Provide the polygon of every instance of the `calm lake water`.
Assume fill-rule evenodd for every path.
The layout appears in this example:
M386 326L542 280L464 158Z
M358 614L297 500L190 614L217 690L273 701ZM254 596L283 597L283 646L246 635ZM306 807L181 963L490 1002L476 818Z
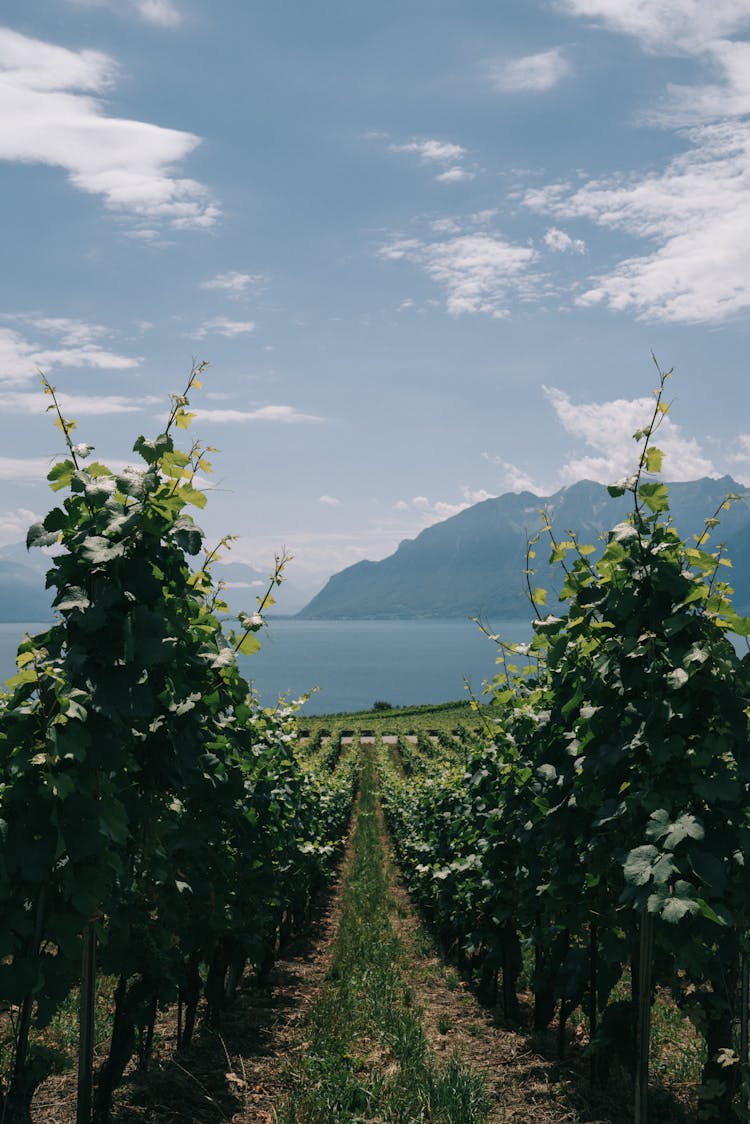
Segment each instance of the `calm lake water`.
M396 705L435 703L466 697L464 677L468 679L475 694L481 696L483 682L495 674L495 648L470 621L457 620L391 621L320 621L273 620L260 636L262 648L254 657L240 657L242 673L254 683L264 704L272 705L281 694L300 695L317 687L302 713L317 714L366 709L378 698ZM40 632L44 624L0 624L0 681L14 674L16 648L25 631ZM491 622L493 629L509 641L530 640L531 628L528 621Z

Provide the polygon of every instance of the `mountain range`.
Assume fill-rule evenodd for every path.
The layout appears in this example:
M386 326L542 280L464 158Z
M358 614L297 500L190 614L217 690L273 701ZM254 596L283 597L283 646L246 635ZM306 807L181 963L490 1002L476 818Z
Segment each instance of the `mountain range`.
M545 497L528 492L510 493L480 502L402 542L393 554L379 562L361 561L333 575L310 601L311 587L300 581L283 581L273 612L305 619L390 619L483 617L488 618L528 618L529 605L524 576L527 538L541 531L541 510L547 511L559 540L574 530L580 541L603 549L603 534L627 515L630 496L612 498L604 485L584 480ZM44 577L51 558L42 550L27 551L23 543L0 548L0 621L16 623L51 620L52 594L44 586ZM750 499L745 496L721 514L721 525L712 532L709 549L723 542L734 569L727 572L735 591L735 608L750 613ZM670 510L678 531L685 537L703 532L705 518L712 516L728 493L744 491L730 476L670 484ZM216 565L215 574L227 583L226 596L233 608L253 609L256 596L267 589L268 574L243 563L227 562ZM552 612L561 583L560 569L548 567L548 545L543 535L536 549L534 582L548 590L547 606Z
M583 480L546 497L527 492L509 493L480 502L402 542L393 554L379 562L361 561L335 574L299 614L299 618L338 619L452 618L478 615L484 618L528 618L529 604L525 582L527 538L541 531L541 510L546 510L558 539L565 539L574 530L580 543L591 543L601 552L606 531L625 518L632 502L630 494L613 499L604 485ZM743 493L743 487L727 476L669 484L670 511L676 528L684 538L703 532L706 523L729 493ZM727 575L735 589L734 606L740 611L750 611L750 503L746 495L721 514L721 525L712 531L708 550L723 542L734 567ZM561 584L561 570L548 566L548 538L542 534L533 564L536 584L548 590L547 606L552 613Z
M53 591L45 589L45 575L51 564L50 556L44 551L37 549L27 550L24 543L16 543L0 548L0 622L17 623L44 622L52 620ZM226 583L225 598L235 611L242 609L252 612L256 606L256 597L265 593L269 582L269 571L260 571L242 563L228 562L215 564L213 568L215 575ZM275 594L277 603L272 611L276 614L293 615L308 602L313 591L321 583L305 584L304 577L300 580L285 581Z

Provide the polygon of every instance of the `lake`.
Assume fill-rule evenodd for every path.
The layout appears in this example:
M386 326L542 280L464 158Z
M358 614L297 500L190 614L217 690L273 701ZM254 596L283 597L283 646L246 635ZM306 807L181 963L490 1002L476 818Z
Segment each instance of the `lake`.
M495 675L495 647L469 620L364 621L273 620L260 635L262 649L253 657L240 657L241 672L254 683L264 705L273 705L281 693L296 697L318 687L301 713L321 714L370 708L375 700L385 700L394 705L437 703L465 697L464 678L468 679L475 694L481 696L483 681ZM14 674L16 649L24 632L40 632L46 625L0 623L0 681ZM492 628L509 641L529 641L532 632L528 620L492 622Z

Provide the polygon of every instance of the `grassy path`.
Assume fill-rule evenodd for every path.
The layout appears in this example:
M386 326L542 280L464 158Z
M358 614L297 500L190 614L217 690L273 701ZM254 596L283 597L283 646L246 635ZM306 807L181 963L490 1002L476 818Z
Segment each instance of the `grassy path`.
M500 1012L481 1005L466 980L440 955L428 931L421 924L393 863L377 796L375 739L360 739L361 781L352 834L338 886L324 899L312 930L295 938L279 958L268 980L260 982L249 973L241 985L237 1001L224 1013L220 1030L203 1027L189 1050L174 1055L174 1010L165 1011L157 1023L157 1048L149 1072L133 1070L118 1095L112 1124L443 1124L625 1124L631 1118L629 1089L619 1103L616 1089L599 1096L568 1062L562 1067L544 1043L505 1023ZM45 1083L33 1111L34 1124L75 1124L74 1074L67 1072Z
M440 1065L428 1047L420 1011L416 1008L409 980L409 955L395 928L394 874L388 858L376 790L373 747L363 745L361 789L351 854L344 875L340 920L326 986L308 1018L307 1035L300 1057L291 1064L288 1075L290 1094L277 1116L285 1124L327 1124L331 1122L381 1121L396 1122L428 1121L443 1124L472 1124L486 1119L486 1094L484 1081L455 1057Z

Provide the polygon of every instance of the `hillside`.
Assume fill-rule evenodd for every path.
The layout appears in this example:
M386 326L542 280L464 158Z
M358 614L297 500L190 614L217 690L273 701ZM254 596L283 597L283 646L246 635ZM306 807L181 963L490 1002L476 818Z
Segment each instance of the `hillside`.
M424 530L414 540L404 540L393 554L380 562L362 561L333 575L319 594L297 615L302 618L335 619L451 618L472 615L510 618L529 616L524 581L526 539L541 529L540 508L548 511L559 539L571 530L578 533L580 542L601 545L600 536L626 516L630 497L611 498L605 486L584 480L544 498L528 492L510 493L482 502ZM683 536L702 532L705 518L712 514L729 491L742 492L742 487L729 477L670 484L670 504L675 524ZM712 535L712 545L724 541L735 568L732 575L738 609L750 609L750 502L745 498L723 514L722 524ZM541 541L536 557L537 583L549 590L548 604L553 605L561 582L559 569L549 572L547 545Z

